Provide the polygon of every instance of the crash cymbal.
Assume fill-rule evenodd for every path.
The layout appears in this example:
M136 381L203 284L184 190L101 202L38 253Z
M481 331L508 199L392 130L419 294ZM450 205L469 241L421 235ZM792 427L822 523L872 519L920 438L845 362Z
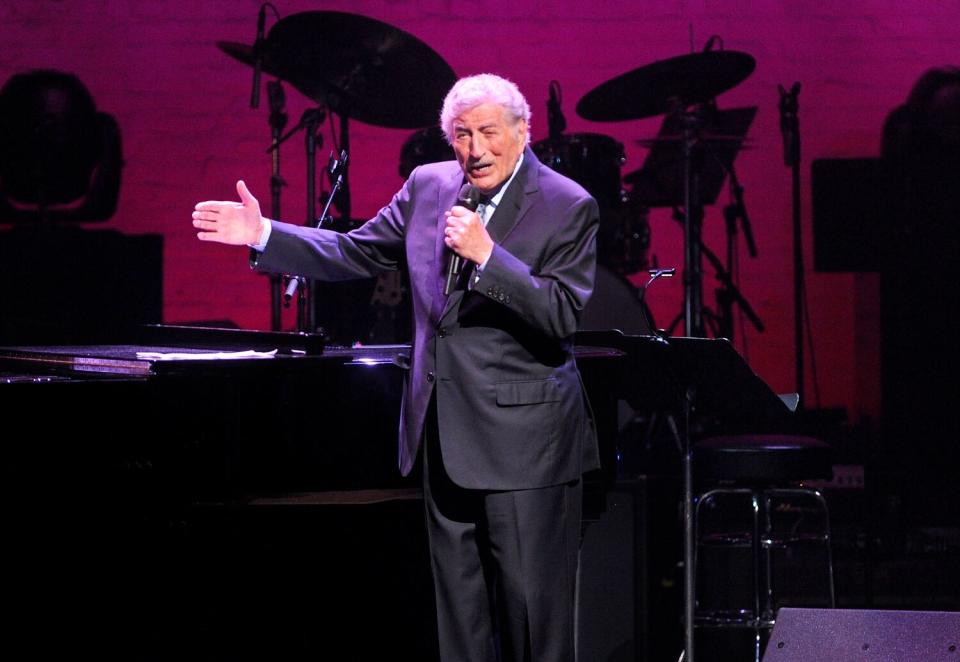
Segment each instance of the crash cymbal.
M710 51L684 55L655 62L623 74L603 83L586 94L577 104L576 111L584 119L596 121L619 121L644 118L666 113L678 105L684 107L709 100L746 79L755 68L755 58L745 53L734 51Z
M380 126L413 129L436 124L443 99L456 79L453 70L435 51L412 35L390 25L364 16L334 11L308 11L287 16L276 23L266 37L266 59L277 76L287 81L304 94L341 116Z

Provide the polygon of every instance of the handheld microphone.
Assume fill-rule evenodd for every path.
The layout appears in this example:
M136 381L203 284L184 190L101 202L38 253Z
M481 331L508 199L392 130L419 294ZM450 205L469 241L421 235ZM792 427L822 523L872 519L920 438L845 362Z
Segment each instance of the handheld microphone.
M254 63L253 86L251 96L251 108L255 109L259 107L260 87L260 81L263 58L266 3L261 5L258 16L256 38L253 49L254 53Z
M478 208L480 200L480 192L476 187L466 182L461 188L457 197L457 204L473 212ZM445 285L444 290L444 295L449 296L453 289L457 279L462 269L463 259L452 250L449 258Z

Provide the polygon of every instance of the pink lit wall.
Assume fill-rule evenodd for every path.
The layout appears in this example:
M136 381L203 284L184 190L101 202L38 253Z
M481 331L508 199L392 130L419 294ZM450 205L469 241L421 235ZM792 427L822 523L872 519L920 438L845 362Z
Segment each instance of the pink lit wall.
M489 71L509 76L525 91L533 109L533 140L545 138L548 82L555 78L562 83L568 131L603 133L623 142L628 153L624 174L640 166L647 151L634 141L654 136L662 118L615 123L593 123L575 116L575 102L600 83L642 65L702 48L709 35L719 34L728 49L744 51L757 58L756 71L743 83L718 97L721 107L759 105L747 149L736 160L760 256L751 260L740 239L741 287L767 327L763 334L738 324L737 345L753 367L776 391L794 391L794 366L790 174L782 162L777 85L801 81L800 117L803 145L803 203L809 304L818 389L808 366L807 394L818 392L821 406L846 406L854 419L877 416L879 405L878 283L875 274L813 274L810 208L810 163L815 158L877 155L881 126L888 111L904 100L914 80L928 67L955 62L960 48L960 2L930 2L783 0L649 0L644 2L521 0L470 3L447 0L363 0L312 2L276 0L282 16L306 10L338 10L368 15L410 32L434 48L460 75ZM230 319L247 328L269 327L268 281L248 271L245 251L198 243L188 220L191 209L198 200L234 198L234 180L243 177L268 209L270 162L264 153L269 141L265 95L258 111L249 109L252 70L218 51L215 41L254 41L257 1L7 0L0 5L0 80L33 67L73 71L90 88L100 109L116 116L122 130L126 163L118 212L106 226L128 233L161 233L165 238L164 321ZM402 183L397 173L399 148L410 132L353 123L352 132L354 216L371 216ZM305 213L304 154L299 136L284 151L284 217L301 223ZM654 254L661 266L682 266L682 231L665 210L655 210L650 217ZM679 278L659 283L649 298L658 323L665 326L681 309L682 285ZM703 238L714 251L724 253L722 204L707 209ZM287 86L288 110L293 124L311 102ZM705 285L706 302L713 306L714 281L708 269Z

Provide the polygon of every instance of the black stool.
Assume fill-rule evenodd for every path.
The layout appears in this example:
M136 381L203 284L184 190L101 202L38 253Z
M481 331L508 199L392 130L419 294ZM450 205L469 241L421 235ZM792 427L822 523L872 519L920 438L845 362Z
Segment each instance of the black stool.
M825 442L809 437L782 435L738 435L708 438L693 444L693 466L697 483L716 485L695 498L694 525L695 560L694 567L696 605L694 627L749 628L754 631L755 661L760 662L761 635L773 628L775 611L772 569L772 550L812 544L823 545L826 551L827 579L830 607L836 607L828 505L819 490L801 485L803 480L832 478L832 450ZM701 605L699 567L701 550L711 548L751 548L752 604L749 608L706 608ZM725 522L716 530L704 532L705 509L712 509L723 517L731 513L720 508L722 502L737 502L750 510L739 527ZM814 526L803 526L811 518L818 520ZM781 520L792 525L784 531Z

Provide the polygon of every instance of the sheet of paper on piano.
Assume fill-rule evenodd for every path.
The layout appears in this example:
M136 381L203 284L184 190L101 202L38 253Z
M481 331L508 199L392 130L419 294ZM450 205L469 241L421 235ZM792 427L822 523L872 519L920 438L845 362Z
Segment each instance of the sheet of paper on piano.
M212 360L235 359L258 358L272 358L277 354L277 350L264 352L251 350L244 351L222 352L160 352L138 351L136 354L139 359L158 361L173 360Z

